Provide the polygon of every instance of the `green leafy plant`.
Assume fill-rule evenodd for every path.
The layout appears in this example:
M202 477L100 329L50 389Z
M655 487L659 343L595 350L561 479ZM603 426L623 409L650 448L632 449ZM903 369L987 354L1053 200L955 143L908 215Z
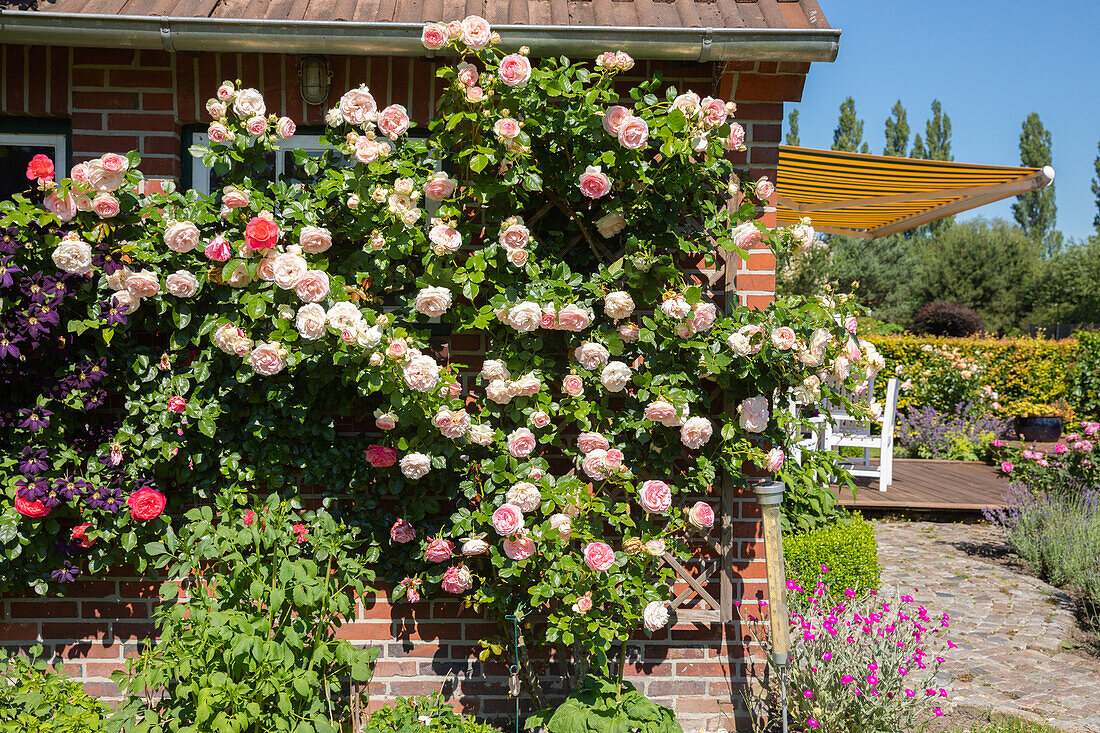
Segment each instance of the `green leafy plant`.
M106 722L111 710L103 703L86 693L80 683L64 676L62 664L50 667L44 659L37 658L42 654L42 645L36 645L29 650L30 657L0 652L0 729L7 733L95 733L106 730Z
M445 700L439 692L429 695L401 698L378 709L370 715L361 733L500 733L499 729L491 725L477 721L474 717L456 713L452 705Z
M354 614L354 596L371 590L362 582L373 575L366 565L378 558L351 553L356 540L325 511L305 512L273 495L262 504L246 511L228 501L220 501L216 517L209 506L192 509L179 536L169 531L159 546L146 548L171 579L162 585L161 598L174 601L182 587L187 599L161 605L154 614L161 642L128 661L127 670L113 676L131 698L124 711L127 733L271 731L334 733L345 715L337 700L344 681L368 681L377 648L358 648L335 635L344 620Z
M784 557L788 580L802 587L812 588L820 575L829 588L841 589L848 587L863 590L878 589L881 574L874 528L857 513L832 525L803 532L784 535ZM822 574L823 566L829 570Z
M648 699L628 682L616 682L596 677L589 677L584 682L580 690L572 694L557 708L538 711L528 716L525 727L529 730L543 728L552 733L683 733L673 711Z

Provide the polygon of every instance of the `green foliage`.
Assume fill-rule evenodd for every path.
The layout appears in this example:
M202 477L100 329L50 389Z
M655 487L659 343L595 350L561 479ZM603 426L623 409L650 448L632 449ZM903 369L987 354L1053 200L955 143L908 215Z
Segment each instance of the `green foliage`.
M30 650L31 658L0 651L0 729L6 733L96 733L106 730L106 721L111 711L104 703L86 694L81 684L65 676L61 664L52 667L39 657L43 652L40 644Z
M272 495L261 505L245 512L232 501L220 500L216 516L208 505L190 510L179 534L168 531L163 541L145 549L172 580L161 585L161 598L176 599L182 584L187 600L159 606L154 614L160 642L127 661L127 670L113 676L130 698L124 710L128 733L228 733L251 730L333 733L340 728L343 713L336 700L345 681L368 682L378 648L361 649L335 635L345 619L354 617L354 598L372 590L362 582L374 576L367 564L377 560L377 553L363 557L353 553L355 534L338 525L327 511L304 512ZM169 689L170 696L161 697L158 692Z
M788 130L785 139L785 144L791 146L800 146L799 129L799 109L792 109L788 116Z
M1028 322L1039 326L1057 323L1070 323L1093 324L1100 323L1100 236L1094 236L1082 242L1071 241L1042 261L1039 275L1034 287Z
M473 717L456 713L452 705L446 701L439 692L428 695L398 699L373 712L362 729L362 733L500 733L500 729L478 721Z
M1079 332L1077 355L1070 372L1070 382L1068 398L1076 405L1079 413L1094 418L1100 418L1100 332Z
M907 120L906 111L899 98L891 111L891 116L885 120L885 145L882 155L898 157L905 157L908 147L908 142L910 129Z
M1056 209L1054 183L1046 187L1020 194L1013 206L1014 218L1023 231L1031 238L1044 244L1048 251L1055 251L1057 247L1052 246L1051 236L1055 231ZM1021 166L1040 168L1052 164L1052 139L1050 131L1043 126L1038 113L1031 112L1023 123L1019 143Z
M949 116L943 113L941 102L935 98L930 105L931 115L926 122L925 137L922 144L919 135L914 144L914 151L910 157L933 160L950 161L954 159L951 150L951 122Z
M571 694L558 708L538 711L528 716L525 726L528 730L544 728L551 733L683 733L672 709L657 704L648 699L629 682L616 682L589 676L580 691Z
M833 150L852 152L857 152L862 144L863 132L863 121L857 117L854 99L850 96L841 103L837 126L834 131Z
M819 577L828 587L838 591L848 588L866 590L879 588L881 569L878 559L874 527L857 513L831 525L803 532L784 535L784 554L787 579L806 589L813 589ZM828 567L828 571L823 573L822 566Z
M989 713L987 721L972 724L966 728L956 727L949 733L1059 733L1057 729L1042 723L1030 721L1011 716Z
M1097 213L1094 218L1094 225L1098 233L1100 233L1100 153L1094 160L1094 166L1096 173L1096 177L1091 182L1091 190L1094 196ZM1098 150L1100 150L1100 141L1098 141Z
M921 242L919 249L922 265L922 276L917 297L922 303L937 300L959 303L974 309L980 314L988 330L997 333L1006 333L1016 327L1027 307L1030 289L1038 273L1039 249L1037 242L1027 237L1020 229L1000 220L975 220L952 225Z

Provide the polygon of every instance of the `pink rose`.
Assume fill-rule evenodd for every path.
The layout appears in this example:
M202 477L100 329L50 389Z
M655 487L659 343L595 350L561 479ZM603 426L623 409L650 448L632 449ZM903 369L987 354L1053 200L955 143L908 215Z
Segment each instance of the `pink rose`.
M631 111L626 107L619 105L614 105L607 110L603 117L602 123L606 132L617 137L622 126L625 121L632 116Z
M577 184L583 194L592 199L597 199L609 194L611 187L611 182L607 175L603 173L600 166L588 166L583 174L579 176Z
M434 201L442 201L450 197L454 192L456 187L454 181L448 177L447 172L438 172L432 174L423 187L425 198Z
M453 594L461 594L471 589L473 582L472 576L469 570L463 566L453 566L448 568L444 575L441 585L442 589Z
M746 137L744 128L739 124L735 122L730 124L730 131L728 137L722 141L723 146L729 150L738 150L744 145Z
M509 435L507 441L507 447L509 452L513 457L520 458L526 457L532 453L536 447L537 443L535 436L529 428L518 428Z
M492 523L495 530L500 536L512 536L524 528L524 521L521 509L516 505L509 503L505 503L493 512L492 517Z
M143 298L155 296L160 292L160 283L159 278L156 273L148 270L144 270L140 272L131 274L127 279L125 283L126 291L138 298Z
M760 245L763 239L763 234L753 222L744 222L736 227L732 233L732 237L736 246L742 249L749 249L754 247Z
M845 321L845 327L851 334L855 335L857 331L858 327L858 319L854 316L849 316Z
M675 407L670 403L664 400L656 400L648 405L645 409L644 413L647 420L664 424L678 418L678 413Z
M745 399L738 407L741 427L750 432L759 433L766 429L770 418L768 399L762 395Z
M527 559L535 554L535 546L533 540L526 536L519 536L502 541L503 549L506 556L513 560L518 561Z
M178 253L184 253L192 251L199 244L200 236L198 228L191 221L182 221L170 224L164 232L163 239L168 249Z
M380 147L377 141L366 137L359 137L355 144L354 157L360 162L367 164L372 163L379 159L381 151Z
M581 468L588 477L594 480L602 480L606 478L607 464L607 451L602 449L596 449L585 454L581 462Z
M219 122L214 122L209 125L207 134L210 141L214 143L223 143L227 141L229 135L227 127Z
M242 208L248 206L250 199L249 192L235 188L231 188L223 193L223 205L231 209Z
M716 127L721 125L727 119L728 113L727 107L725 102L719 99L708 98L702 101L702 107L703 123L708 127Z
M454 253L460 249L462 244L462 238L460 232L444 223L439 223L432 227L429 233L429 238L432 243L442 251Z
M697 416L687 419L681 429L680 437L682 444L691 449L698 449L708 442L712 436L713 432L713 428L710 421L704 417Z
M391 104L382 110L377 121L377 126L380 132L390 139L396 139L405 133L408 129L410 125L410 120L406 109L403 105L397 104Z
M479 86L470 86L465 91L465 96L468 102L474 103L478 103L484 100L484 90Z
M543 428L549 425L551 420L550 416L545 411L536 411L530 415L530 421L533 426L537 428Z
M640 335L640 329L638 325L634 323L628 323L619 327L618 331L624 343L633 343L637 342Z
M649 480L643 484L639 493L639 501L646 511L652 513L664 513L670 508L672 500L671 490L665 482L657 480Z
M395 449L374 444L371 444L365 451L366 460L375 468L383 468L390 467L396 464L398 452Z
M396 428L397 420L396 416L391 413L384 413L376 415L375 423L378 428L385 431L392 430L395 426Z
M578 332L588 327L591 322L588 312L575 304L568 304L557 312L557 321L560 328L574 332Z
M625 148L633 150L637 150L645 147L648 141L649 131L648 125L643 118L631 115L621 122L617 135L619 143Z
M783 351L790 350L794 346L796 339L796 333L789 327L783 326L773 330L771 336L771 341L776 348Z
M595 432L583 432L577 437L578 447L582 454L587 454L596 450L601 450L605 451L609 449L609 441L602 434Z
M775 189L774 184L773 185L765 175L756 181L754 185L755 193L758 199L765 200L771 196Z
M507 249L522 249L530 242L530 233L525 225L518 223L513 223L503 228L499 234L498 241Z
M398 518L393 524L390 531L390 536L393 541L401 544L405 544L414 540L416 535L415 529L412 524L402 518Z
M509 54L501 60L498 70L499 77L508 87L521 87L527 84L532 74L532 68L528 58L519 54Z
M443 539L434 539L429 542L425 552L425 559L434 562L442 562L451 558L453 554L454 543Z
M571 534L572 528L572 519L568 514L560 513L555 513L550 518L551 527L558 532L560 538L564 540L568 540Z
M286 365L283 351L276 343L262 342L253 348L249 355L249 362L254 371L263 376L272 376L282 371Z
M41 180L52 181L55 176L55 167L53 162L47 155L41 154L36 154L28 164L26 171L26 176L28 180Z
M276 244L280 234L277 224L268 218L262 216L252 217L246 226L244 234L246 244L254 250L272 249Z
M178 396L174 396L168 399L167 407L169 411L179 414L185 411L187 402L185 398Z
M782 466L785 460L785 455L783 449L775 448L769 452L766 465L766 469L770 472L775 472Z
M92 209L96 214L102 218L111 218L115 216L119 213L120 207L118 200L109 193L101 193L92 200Z
M421 392L430 392L439 384L440 374L440 367L431 356L420 354L409 359L402 368L402 375L406 384L412 389Z
M583 554L585 562L592 570L599 572L607 571L614 565L615 559L615 555L612 549L608 544L601 542L592 542L583 547Z
M307 270L297 282L294 287L296 293L303 302L314 303L322 301L329 295L330 289L329 275L325 272L318 270Z
M288 139L294 135L296 131L296 124L289 117L283 116L278 119L276 125L276 134L282 139Z
M255 116L248 119L245 124L246 129L252 136L259 136L265 134L267 130L267 119L261 116Z
M520 124L516 119L509 117L505 117L494 122L494 133L499 139L508 140L516 138L519 134L521 130Z
M100 160L104 169L112 173L125 172L129 167L128 160L122 156L115 153L106 153Z
M60 218L63 222L67 222L74 218L77 212L76 198L70 193L64 200L59 197L56 190L49 193L44 199L43 204L48 211Z
M460 82L467 87L473 87L477 85L479 76L477 67L465 62L461 62L457 68L457 75Z
M563 391L568 395L576 397L582 395L584 391L584 387L583 380L578 375L567 375L563 380Z
M461 40L467 47L473 50L479 50L488 46L490 42L492 34L490 25L486 19L476 15L471 15L462 20Z
M214 261L221 262L227 261L231 255L231 248L228 241L223 237L219 235L210 240L204 248L204 253L206 257Z
M332 240L331 233L326 228L313 226L303 226L299 235L299 245L304 253L315 254L319 254L328 250L332 244Z
M376 101L364 84L359 87L348 91L341 97L339 104L339 110L344 119L353 125L360 125L374 116L377 110Z
M438 23L431 22L426 24L423 29L421 42L424 47L430 50L439 50L447 45L448 39L446 29Z
M695 527L701 529L708 529L713 527L715 517L712 507L704 501L697 501L690 509L688 513L688 522Z
M179 270L167 276L166 281L166 289L171 295L181 298L188 298L192 297L197 293L199 286L197 278L191 273L185 270Z
M593 604L590 593L580 596L573 605L574 612L584 615L591 610L593 606Z
M709 330L713 325L717 316L717 310L713 303L696 303L692 309L692 317L691 326L694 331L699 332Z

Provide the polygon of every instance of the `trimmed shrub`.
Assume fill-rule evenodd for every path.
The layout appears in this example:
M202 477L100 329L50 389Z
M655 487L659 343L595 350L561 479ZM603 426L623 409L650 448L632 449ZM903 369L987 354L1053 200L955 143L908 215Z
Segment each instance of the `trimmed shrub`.
M1078 340L1077 359L1071 371L1068 399L1076 406L1079 413L1094 418L1100 418L1100 332L1078 332L1077 336Z
M923 306L915 312L911 324L911 330L916 333L940 336L965 337L982 331L984 326L981 316L974 310L960 304L941 301L934 301Z
M868 589L878 588L881 574L873 526L856 513L835 524L803 533L786 535L784 539L784 551L787 579L807 589L814 588L819 575L830 589L841 590L845 588ZM827 574L820 571L823 565L829 568Z

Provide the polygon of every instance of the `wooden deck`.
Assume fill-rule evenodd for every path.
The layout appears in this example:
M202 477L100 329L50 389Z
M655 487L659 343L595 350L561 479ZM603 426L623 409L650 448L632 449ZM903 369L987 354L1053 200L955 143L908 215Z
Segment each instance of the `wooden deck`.
M996 468L984 463L940 460L894 459L894 480L885 492L878 491L878 480L858 479L855 498L847 488L832 487L839 492L840 503L846 507L876 514L911 511L923 513L940 512L976 515L986 508L1003 508L1007 482L999 476Z

